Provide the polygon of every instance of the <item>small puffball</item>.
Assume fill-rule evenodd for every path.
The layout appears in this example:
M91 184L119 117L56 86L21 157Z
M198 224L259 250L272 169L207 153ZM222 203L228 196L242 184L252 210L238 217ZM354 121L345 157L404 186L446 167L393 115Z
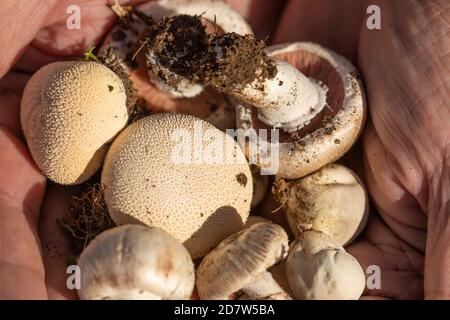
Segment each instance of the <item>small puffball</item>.
M100 168L107 150L106 144L125 126L128 120L128 113L126 103L127 96L123 82L114 72L97 62L72 61L52 63L43 67L31 77L24 90L21 106L21 124L31 155L42 172L51 180L57 183L67 185L84 183Z
M322 233L311 231L306 231L291 247L290 252L286 261L286 272L290 286L297 299L318 300L354 300L359 299L363 292L366 284L364 271L357 260L345 251L343 247Z

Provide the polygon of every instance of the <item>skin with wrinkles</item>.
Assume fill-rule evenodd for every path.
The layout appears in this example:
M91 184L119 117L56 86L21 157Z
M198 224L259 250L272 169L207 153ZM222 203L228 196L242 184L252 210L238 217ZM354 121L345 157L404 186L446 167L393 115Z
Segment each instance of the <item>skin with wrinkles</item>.
M248 8L247 16L256 29L260 38L272 33L273 42L314 41L357 61L367 89L370 120L362 139L365 179L376 209L372 211L367 228L358 241L346 249L364 268L375 263L382 269L381 289L365 290L365 298L450 298L450 226L449 201L450 161L448 120L450 116L448 96L448 68L450 4L444 0L430 2L412 1L369 1L382 7L382 30L376 31L360 28L365 21L368 2L348 0L337 1L319 0L313 1L233 0L234 4ZM18 108L23 87L30 74L44 64L61 59L68 55L78 56L92 44L99 41L113 21L114 15L101 1L63 0L37 1L23 1L4 0L0 9L0 27L9 31L0 37L0 45L4 50L0 58L0 144L2 148L0 159L0 272L0 298L72 298L75 292L67 291L64 259L41 247L54 244L62 255L68 252L66 241L59 232L54 220L68 209L71 194L77 188L61 188L47 183L34 165L22 141L19 127ZM65 23L67 4L81 4L85 29L67 30ZM347 160L356 167L361 161L361 154Z

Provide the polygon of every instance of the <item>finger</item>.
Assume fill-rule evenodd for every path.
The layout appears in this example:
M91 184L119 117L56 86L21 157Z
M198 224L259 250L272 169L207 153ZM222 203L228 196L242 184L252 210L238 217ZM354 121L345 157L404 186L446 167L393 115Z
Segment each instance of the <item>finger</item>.
M66 272L67 268L67 260L72 254L69 241L59 226L57 220L62 218L68 213L71 202L72 195L78 190L78 187L66 187L50 184L47 189L40 219L39 232L43 250L43 256L46 274L46 284L49 299L77 299L77 294L75 289L69 289L66 283L68 275Z
M389 157L382 144L373 126L371 120L367 125L363 136L365 173L367 181L367 187L377 207L382 218L388 225L400 238L423 252L425 251L427 221L426 216L418 204L415 198L410 195L401 185L393 172Z
M380 287L366 287L363 295L384 297L394 299L419 299L423 297L423 267L424 259L421 253L396 237L395 235L376 215L372 215L369 220L368 226L364 234L363 239L347 247L347 251L359 261L365 271L367 271L369 266L376 266L380 268ZM377 284L371 280L368 280L373 285Z
M364 1L344 0L339 1L319 0L314 1L304 0L290 0L285 9L275 33L274 43L282 43L298 41L312 41L334 50L353 60L356 60L357 46L359 34L359 30L365 13Z
M44 24L47 16L56 2L55 0L48 0L44 1L36 0L25 1L7 0L3 0L0 9L0 30L3 30L0 40L0 48L2 48L2 53L0 56L0 79L4 76L14 63L24 49L32 40Z
M37 225L41 203L45 189L45 179L33 163L26 149L11 132L4 128L0 128L0 144L2 148L0 155L0 278L0 299L46 299L47 295L44 280L44 270L37 230Z
M10 72L0 80L0 125L10 130L18 137L22 138L19 117L19 112L21 93L28 79L28 75L16 72Z
M287 2L286 0L228 0L229 5L246 18L249 23L252 27L257 38L262 39L271 38L280 18L282 12Z
M84 52L100 42L106 32L114 22L116 17L110 6L114 2L111 0L98 0L94 1L88 0L64 0L59 2L53 7L40 31L36 35L31 45L27 47L15 66L15 70L30 72L34 72L46 64L56 61L78 57ZM68 8L75 5L80 9L80 29L69 29L67 23L75 13ZM119 2L124 5L137 5L145 1L143 0L123 0Z

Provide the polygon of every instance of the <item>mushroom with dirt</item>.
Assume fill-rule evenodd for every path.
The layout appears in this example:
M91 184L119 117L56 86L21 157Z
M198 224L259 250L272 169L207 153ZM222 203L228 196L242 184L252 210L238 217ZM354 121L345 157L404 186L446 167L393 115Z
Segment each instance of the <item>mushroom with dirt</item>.
M70 61L52 63L43 67L33 75L26 85L21 102L20 118L23 131L32 156L40 170L51 180L57 183L66 185L81 184L90 178L101 166L107 150L107 144L124 128L128 120L128 92L123 80L111 70L100 63L92 61Z
M266 53L264 42L256 39L251 35L241 35L234 33L228 33L206 37L195 37L196 46L183 47L183 53L180 57L176 46L161 46L160 43L170 43L171 37L165 28L159 28L149 35L149 62L156 67L169 68L174 72L193 81L201 82L231 96L242 102L237 108L238 127L245 129L249 135L257 129L282 128L280 141L267 141L266 145L274 145L279 151L279 175L285 178L300 178L338 159L354 144L362 129L365 119L365 97L361 82L355 67L343 57L318 45L309 43L300 43L271 47ZM250 147L259 149L259 139L250 139L244 145L248 156ZM266 167L267 156L261 153L258 166ZM186 20L188 17L177 16L172 19ZM195 17L189 17L192 21L191 26L195 26ZM197 25L197 33L201 33L201 26Z
M114 58L126 69L133 81L138 97L144 101L148 108L155 112L173 112L190 114L206 120L222 130L235 127L234 106L225 95L217 93L214 89L204 87L202 83L195 83L172 72L167 68L154 69L151 65L147 65L145 54L151 54L146 48L148 33L163 20L169 20L173 16L179 14L197 16L198 22L206 26L206 34L211 34L227 32L235 32L241 34L251 34L252 30L242 17L221 0L199 0L195 1L175 0L165 0L148 2L133 8L120 6L117 2L112 8L119 17L119 21L106 37L99 51L99 56L108 59ZM189 43L183 39L187 32L185 28L174 34L183 47Z
M359 299L364 290L366 282L364 272L360 264L354 257L347 253L341 245L326 235L316 231L306 231L291 245L290 252L285 262L286 268L286 275L291 289L297 299L316 300L354 300Z
M284 259L288 250L288 238L283 228L270 222L257 222L225 239L203 259L196 273L196 281L198 294L201 299L210 300L228 299L241 293L241 298L256 300L287 300L291 299L288 295L273 278L271 274L267 269Z
M112 218L116 224L139 223L161 228L182 242L187 248L194 258L203 256L228 236L240 230L248 218L252 196L252 177L247 159L237 143L229 136L208 123L192 116L168 113L151 115L131 124L114 140L105 160L101 180L107 207Z
M330 164L316 172L303 178L295 180L289 180L277 177L274 184L273 190L274 198L283 206L291 230L297 237L307 230L313 230L323 232L342 245L348 244L360 234L366 225L369 213L368 195L362 182L353 171L343 165L335 164Z
M237 126L264 140L264 148L277 150L279 165L277 176L288 179L295 179L303 177L340 158L348 151L357 140L364 126L367 112L364 88L357 70L347 59L332 51L313 43L298 42L290 44L270 46L266 50L267 55L275 61L278 71L275 76L261 84L261 93L251 93L260 100L255 101L246 97L240 99L245 103L238 104L236 114ZM277 139L272 141L258 135L260 129L282 128ZM257 142L261 146L261 141L249 138L244 144L247 154L254 149L258 150ZM258 166L264 167L271 163L271 154L266 155L261 151Z
M190 299L195 283L195 275L193 262L187 250L173 237L158 228L152 228L136 225L124 225L105 231L92 240L82 253L78 262L81 274L81 288L77 290L81 300L171 300Z

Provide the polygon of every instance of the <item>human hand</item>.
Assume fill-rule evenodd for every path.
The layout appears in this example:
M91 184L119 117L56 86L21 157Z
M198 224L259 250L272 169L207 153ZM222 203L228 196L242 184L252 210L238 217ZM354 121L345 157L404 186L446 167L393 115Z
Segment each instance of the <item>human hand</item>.
M422 3L410 1L371 1L370 4L378 4L381 9L382 23L381 30L369 30L365 24L365 10L369 4L364 1L291 0L285 4L284 11L276 25L273 42L308 41L317 42L351 58L358 65L363 77L367 93L370 118L362 140L366 183L378 213L372 213L366 231L359 241L349 246L348 251L357 258L365 270L370 265L378 265L381 269L381 289L370 290L366 289L365 296L398 299L426 298L435 299L450 299L450 172L449 121L450 117L448 53L449 49L450 5L443 1ZM252 15L256 15L261 4L254 1ZM358 165L361 159L353 160L353 164Z
M66 267L65 260L69 254L69 247L67 241L56 224L56 220L66 214L69 207L72 194L77 191L77 187L63 187L48 183L36 167L23 143L19 120L19 110L22 91L31 74L47 63L79 57L94 44L98 43L115 20L115 15L106 5L109 1L66 0L62 1L49 0L43 1L36 0L24 1L4 0L0 9L0 30L6 30L0 39L1 54L0 59L0 143L2 147L0 158L0 299L44 299L75 298L77 293L66 288ZM79 5L82 12L82 28L78 30L70 30L66 27L67 7L74 4ZM141 2L136 0L126 2L134 4Z
M425 295L431 298L448 297L449 278L438 278L448 276L449 263L448 208L438 206L448 202L449 160L445 121L448 117L448 106L440 100L425 103L426 94L439 87L445 93L445 79L439 77L443 67L427 71L427 78L434 79L427 88L413 85L399 87L396 81L407 75L413 77L422 70L409 62L402 65L402 53L395 56L383 37L391 36L396 41L411 38L406 29L392 36L387 30L391 30L397 10L406 10L395 6L382 5L382 12L390 13L391 20L386 19L381 31L354 31L355 37L344 37L362 25L365 6L348 0L339 16L326 0L322 5L316 1L310 8L307 1L290 1L275 33L274 42L305 40L317 41L350 57L358 58L366 83L372 120L364 136L364 151L368 186L380 214L373 215L363 239L348 248L364 267L371 264L380 265L382 272L382 290L366 291L367 295L395 298L418 298L424 295L422 277L426 252L428 262L425 269ZM113 14L105 5L106 1L90 2L78 0L61 2L49 1L43 7L41 1L32 1L22 7L9 0L0 10L0 17L10 17L4 12L18 12L22 17L12 17L1 22L8 25L13 18L18 30L12 30L9 37L0 40L7 53L0 62L0 78L14 65L12 69L0 82L0 141L4 151L0 155L0 285L2 298L75 298L75 293L66 289L65 257L69 254L68 245L54 221L67 212L71 196L76 189L49 184L45 192L45 179L35 167L20 139L20 131L18 114L21 92L30 74L43 64L70 56L78 56L99 40L114 20ZM274 13L282 10L284 2L267 0L267 5L249 5L246 10L246 1L235 1L239 9L246 11L259 36L268 35L277 24ZM82 7L84 27L80 30L67 30L65 25L66 7L75 2ZM431 43L429 29L434 40L438 37L432 27L443 21L432 21L424 11L417 15L421 24L430 23L430 27L420 32L418 41ZM430 49L420 53L424 46L416 49L419 61L425 61ZM345 21L341 34L332 29L335 21ZM323 32L313 33L318 16L325 25L320 27ZM411 111L425 106L419 122ZM424 133L430 142L426 147L416 131ZM411 166L414 175L398 174ZM440 160L441 174L433 173L432 167L439 167ZM429 240L431 250L424 250L427 235ZM408 90L417 94L412 104ZM395 65L383 73L380 66ZM414 121L416 128L412 133L409 124ZM14 63L20 52L26 47L23 55ZM430 150L420 158L420 150ZM387 170L386 160L395 170ZM310 10L319 7L320 11L312 14ZM392 108L392 100L396 101L396 109ZM404 152L403 146L407 146L410 153ZM426 232L427 214L430 221ZM299 20L299 12L306 16ZM418 23L414 18L409 23ZM438 110L433 115L433 106ZM435 133L431 140L430 132ZM41 256L41 243L44 250Z

